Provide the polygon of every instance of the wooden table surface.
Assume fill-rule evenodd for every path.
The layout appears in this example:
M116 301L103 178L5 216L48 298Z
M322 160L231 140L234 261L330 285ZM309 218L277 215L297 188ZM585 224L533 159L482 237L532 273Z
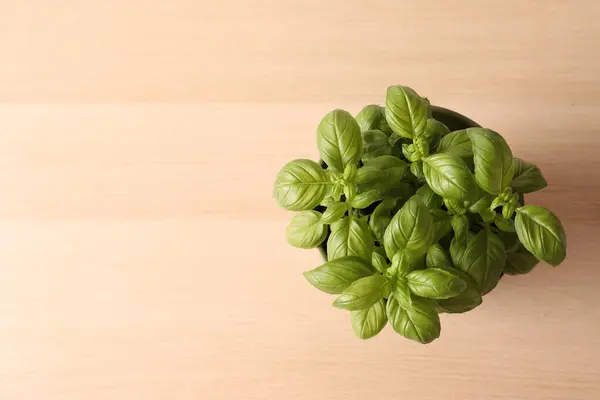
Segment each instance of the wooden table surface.
M599 131L600 87L600 3L596 1L324 1L258 0L248 1L148 0L0 0L0 356L0 400L298 399L511 399L600 399ZM464 315L442 316L442 337L427 347L404 339L388 328L374 340L362 341L353 336L347 313L331 307L332 298L312 288L300 273L319 264L319 252L295 249L286 244L283 232L292 214L279 209L271 196L275 173L291 158L317 158L315 131L320 118L335 107L356 113L364 104L383 102L387 85L408 84L435 104L454 109L505 135L516 155L540 165L550 187L527 198L552 209L563 219L569 240L567 261L555 270L543 263L527 276L505 278L479 309Z

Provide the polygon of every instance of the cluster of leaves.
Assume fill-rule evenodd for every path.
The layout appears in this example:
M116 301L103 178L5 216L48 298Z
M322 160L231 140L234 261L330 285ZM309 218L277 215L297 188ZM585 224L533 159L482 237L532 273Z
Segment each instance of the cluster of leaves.
M375 336L389 323L395 332L407 338L427 344L439 337L441 328L439 313L466 313L482 304L482 297L494 289L504 274L515 275L528 273L542 260L555 267L566 258L566 234L559 218L548 209L533 205L524 205L524 195L547 187L546 179L535 165L514 157L505 139L493 130L477 127L453 131L432 117L430 102L409 87L397 85L387 89L385 106L368 105L354 117L347 111L336 109L327 114L318 125L316 142L322 160L296 159L283 166L276 178L273 195L281 208L297 212L286 229L288 244L300 248L324 248L327 262L303 273L308 282L323 292L336 295L333 307L350 311L352 329L362 340Z

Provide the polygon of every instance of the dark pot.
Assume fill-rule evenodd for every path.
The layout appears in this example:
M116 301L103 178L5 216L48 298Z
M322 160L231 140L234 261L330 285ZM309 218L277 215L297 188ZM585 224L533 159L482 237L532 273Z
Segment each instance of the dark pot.
M450 131L454 131L474 127L481 127L479 124L465 116L454 111L442 107L431 105L432 113L432 117L446 125ZM327 261L326 245L327 237L322 245L318 248L325 261ZM320 164L324 164L322 160Z

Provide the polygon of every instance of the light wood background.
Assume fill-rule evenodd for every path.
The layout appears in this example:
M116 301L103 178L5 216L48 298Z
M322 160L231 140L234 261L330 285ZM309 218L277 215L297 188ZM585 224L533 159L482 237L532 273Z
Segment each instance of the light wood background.
M512 399L600 399L599 135L600 85L600 3L596 1L325 1L258 0L248 1L148 0L0 0L0 396L2 400L271 399ZM301 251L285 244L284 229L292 214L278 209L270 192L278 169L291 158L316 157L315 130L321 117L336 106L356 113L364 104L383 102L387 85L407 84L438 105L452 108L505 135L516 155L539 164L551 185L527 200L551 208L563 219L568 235L568 258L556 270L544 264L525 277L504 279L479 309L465 315L442 317L442 338L426 347L398 337L389 327L377 338L361 342L351 331L348 314L331 307L332 298L312 288L300 274L321 262L317 251Z

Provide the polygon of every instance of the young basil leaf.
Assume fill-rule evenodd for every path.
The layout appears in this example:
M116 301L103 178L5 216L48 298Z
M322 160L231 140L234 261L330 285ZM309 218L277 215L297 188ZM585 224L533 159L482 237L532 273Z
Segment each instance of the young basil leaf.
M426 184L425 184L418 189L417 188L416 194L420 196L425 204L429 209L439 209L443 203L443 199L439 196Z
M357 189L355 184L346 182L345 184L344 182L344 194L346 198L350 200L353 199L356 194Z
M390 155L392 151L392 147L386 134L379 130L369 130L362 133L363 149L362 161L378 157L384 155Z
M376 247L372 254L372 264L375 268L375 269L381 273L385 273L389 266L387 262L383 248L379 247Z
M325 263L311 270L305 271L303 274L306 279L310 283L316 288L323 292L330 294L341 294L352 283L359 279L373 275L375 272L369 263L358 257L352 256L348 256Z
M354 332L360 339L368 339L373 337L383 330L388 321L386 311L386 303L384 299L380 299L377 303L366 309L351 311L351 325Z
M397 276L404 276L411 272L416 267L420 257L416 255L407 249L399 250L393 257L391 266L393 273Z
M347 164L357 164L361 158L362 152L362 140L360 128L358 124L351 114L344 110L337 109L328 113L320 122L317 129L317 144L322 160L331 168L339 172L343 172Z
M472 145L466 129L460 130L449 133L442 138L438 146L437 151L439 153L447 153L461 158L465 160L472 159L473 155Z
M451 225L455 233L456 240L466 241L467 233L469 230L469 222L468 218L464 215L454 215L451 221Z
M327 189L330 183L325 172L318 163L307 159L297 159L287 163L279 172L276 178L274 190L274 195L279 206L290 211L300 211L313 209L323 200L327 192Z
M440 244L435 244L430 246L427 252L426 257L426 267L431 268L452 267L453 265L449 255Z
M411 292L418 296L427 298L438 299L445 299L457 296L466 288L466 283L457 276L445 270L434 268L429 268L422 270L417 270L409 273L406 278Z
M372 130L379 130L385 133L391 133L391 129L389 127L385 118L385 108L375 104L371 104L364 107L356 116L356 120L359 125L361 132Z
M481 197L477 200L471 204L469 205L468 210L473 213L479 213L484 210L488 210L490 207L491 203L494 199L494 196L491 195L487 193L483 192Z
M376 207L371 215L369 222L369 225L375 237L378 242L383 243L384 232L392 219L392 211L396 204L396 199L385 199Z
M451 154L443 153L439 153L427 157L423 159L423 172L428 185L437 194L445 198L450 198L465 201L471 201L478 193L474 177L463 160L458 157Z
M359 310L369 308L383 298L384 295L388 288L389 283L387 278L380 274L376 273L376 274L356 280L349 286L337 297L333 303L334 308L349 310Z
M390 282L391 286L391 295L397 300L401 307L411 307L413 299L406 278L402 276L398 277L394 277Z
M419 180L421 180L425 179L425 178L423 170L423 163L420 159L419 161L413 162L410 166L410 170L413 175Z
M321 224L331 224L341 219L345 214L347 210L347 203L333 203L327 207L323 214L321 218Z
M429 115L429 107L427 102L412 89L408 87L396 85L388 88L386 95L386 104L385 113L388 124L393 131L401 137L410 138L418 137L424 133Z
M395 332L409 339L425 344L432 342L440 336L441 326L439 316L432 306L432 302L424 299L413 298L412 307L401 307L397 300L393 296L388 299L386 311L390 324Z
M335 201L331 195L327 195L320 203L320 206L327 207L329 207L335 204L337 204L339 203Z
M506 219L501 216L498 214L496 214L494 220L495 225L502 231L509 232L515 232L514 222L510 219Z
M505 204L502 209L502 215L504 219L509 220L510 220L515 211L517 207L517 205L511 202L510 202L506 204Z
M514 173L513 158L511 150L503 137L497 133L489 129L481 128L468 128L467 132L472 143L475 168L475 178L478 185L484 190L489 193L497 195L501 193L503 189L510 185Z
M354 208L358 209L362 209L366 208L376 201L382 200L382 196L378 190L371 190L358 194L351 198L350 205Z
M377 168L380 172L377 178L384 178L389 179L400 180L404 178L406 174L408 168L408 164L396 157L389 155L383 155L378 157L367 160L364 161L364 165L369 167L373 167Z
M412 251L417 256L425 253L428 247L432 244L434 236L433 222L429 211L419 196L413 195L401 208L392 219L384 234L384 247L389 258L391 258L400 250L406 249Z
M450 131L447 126L440 122L432 118L428 118L426 126L425 131L423 135L427 141L432 151L437 148L439 144L441 139L446 135L450 133Z
M358 256L369 262L371 261L372 254L374 246L374 240L368 225L364 220L351 216L347 216L337 222L331 226L331 233L327 242L327 253L329 261L348 256Z
M565 260L566 256L566 251L567 243L564 228L559 218L549 210L543 207L532 205L527 205L517 210L515 222L515 229L520 241L526 249L539 259L544 261L553 266L557 266Z
M289 244L298 248L308 249L318 247L325 239L329 228L321 222L322 213L311 210L297 213L292 219L286 230L286 239Z
M452 229L450 222L451 217L448 213L443 210L439 209L434 209L430 211L433 223L434 237L433 242L437 242L443 237L447 235Z
M506 202L500 197L497 197L492 200L492 201L489 208L490 210L494 210L499 207Z
M522 248L515 252L510 252L507 254L506 263L504 269L504 273L511 275L519 275L526 274L532 271L537 264L538 264L540 260L524 248Z
M539 168L535 165L527 162L518 158L513 158L514 176L511 183L511 186L514 191L520 193L529 193L541 190L547 186L547 183Z
M484 221L485 222L493 222L496 217L496 213L493 211L489 209L485 209L480 212L479 213L482 218Z
M482 295L484 295L491 291L497 284L501 276L504 266L506 258L506 251L503 243L489 228L485 228L467 240L466 246L462 254L455 259L455 255L459 252L462 246L456 246L459 242L454 238L450 248L452 259L456 267L461 270L474 279Z
M359 185L359 190L364 191L373 190L377 190L385 197L396 197L406 191L406 182L403 182L408 169L408 164L394 156L382 156L364 161L365 165L359 171L364 168L368 168L369 173L361 174L366 178L361 177L362 185ZM371 171L371 168L377 168L378 172L374 175Z
M365 184L374 181L378 179L382 176L382 172L380 168L374 166L364 165L358 169L355 178L354 182L357 184Z
M443 201L448 210L448 213L458 215L466 214L467 209L465 205L467 203L461 200L450 198L444 198Z
M337 183L333 185L332 192L332 198L335 202L339 202L343 193L344 189L344 187L343 183Z
M479 292L479 290L474 280L462 271L446 266L441 266L440 268L458 277L465 282L466 286L464 290L457 296L450 298L437 300L438 308L440 312L453 313L463 313L471 310L482 304L482 297Z
M345 168L343 174L343 179L347 182L353 182L357 172L357 166L354 164L347 164Z
M402 147L402 153L407 160L412 163L416 162L420 159L420 155L417 150L414 144L403 144Z

